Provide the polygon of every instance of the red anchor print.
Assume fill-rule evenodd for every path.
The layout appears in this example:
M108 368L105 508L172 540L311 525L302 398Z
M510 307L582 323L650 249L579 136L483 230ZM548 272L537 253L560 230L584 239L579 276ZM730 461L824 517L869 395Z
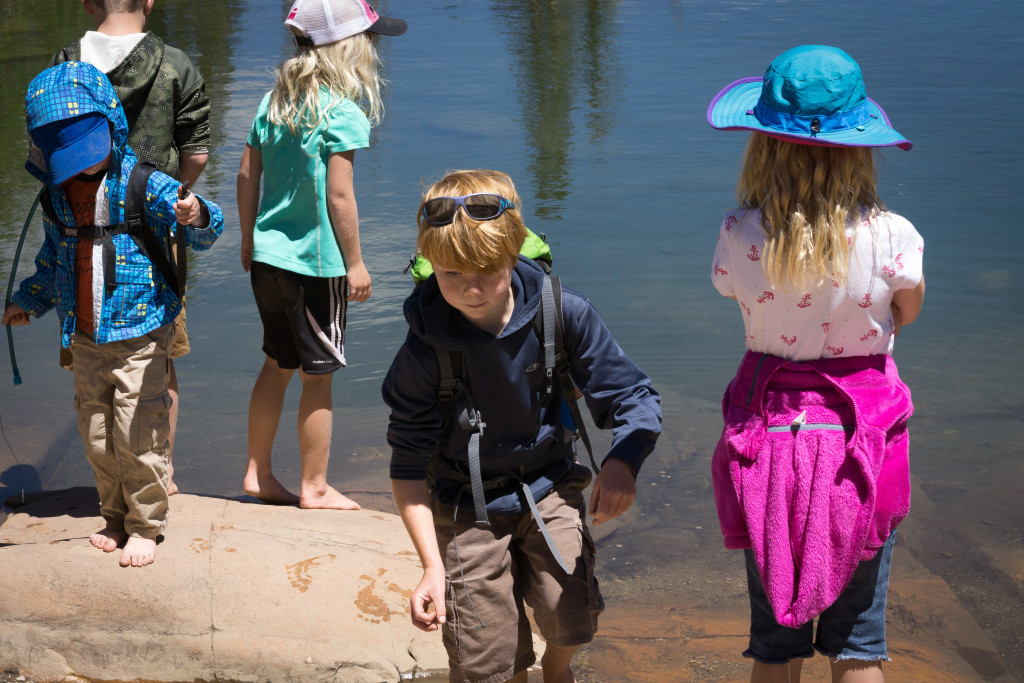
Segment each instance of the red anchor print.
M869 308L872 304L871 297L871 293L865 294L862 302L858 303L858 306L862 308Z
M725 223L725 227L724 225L726 231L730 231L733 226L737 224L737 220L735 216L727 216Z
M716 275L728 275L728 271L721 267L720 266L718 262L716 262L715 265L714 271Z
M750 308L741 301L739 303L741 307L748 316L752 313L751 312Z
M810 297L811 299L811 294L808 293L802 296L804 297L796 305L801 308L805 308L811 306Z
M844 350L844 347L827 346L825 350L832 352L833 356L838 356L842 354Z
M758 298L757 301L760 305L775 298L773 293L768 291L764 291L761 297Z
M859 339L863 342L871 338L874 338L878 336L877 330L871 330Z
M781 340L789 346L792 346L796 341L798 337L794 335L792 338L788 338L784 335L781 335Z
M901 253L896 256L894 260L896 264L899 268L901 271L904 267L902 260L902 253Z
M757 261L761 259L757 246L752 244L750 248L750 252L746 255L749 260L753 261Z
M840 286L837 280L832 280L832 285L834 288L838 288Z
M827 322L821 324L822 331L827 334L829 330L831 323Z
M886 276L891 278L895 276L896 272L895 268L888 266L883 266L882 269Z

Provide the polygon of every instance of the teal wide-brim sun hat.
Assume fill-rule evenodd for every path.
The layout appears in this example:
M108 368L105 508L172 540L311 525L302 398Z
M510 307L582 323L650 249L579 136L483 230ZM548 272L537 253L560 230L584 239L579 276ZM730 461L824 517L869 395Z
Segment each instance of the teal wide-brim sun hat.
M707 108L707 121L715 129L758 131L777 138L801 144L848 147L879 147L896 146L905 150L912 149L912 143L891 127L888 117L878 104L867 97L860 67L852 57L836 47L808 45L787 50L770 64L762 78L753 77L737 80L718 93Z

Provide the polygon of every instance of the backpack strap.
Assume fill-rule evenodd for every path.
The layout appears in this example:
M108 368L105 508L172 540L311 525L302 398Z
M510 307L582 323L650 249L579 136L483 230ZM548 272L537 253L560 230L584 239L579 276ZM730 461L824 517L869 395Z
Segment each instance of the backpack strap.
M464 430L470 432L468 447L469 483L478 525L489 526L480 461L480 439L486 426L479 412L475 410L470 394L461 379L463 357L461 352L442 350L433 346L438 363L439 376L438 401L445 419L454 412L460 427Z
M179 298L183 295L187 269L186 245L184 231L179 229L175 233L175 242L177 266L172 265L168 250L163 247L156 235L149 227L145 217L146 195L149 177L157 167L146 162L138 162L130 173L124 200L125 221L112 226L82 225L68 225L59 218L53 205L50 187L45 187L40 197L40 203L46 216L68 236L100 241L104 252L105 276L108 283L114 282L115 253L111 236L126 233L132 238L140 252L157 268L164 280Z
M535 318L535 328L545 348L545 371L547 379L546 395L550 395L553 378L558 380L563 400L571 415L575 432L583 442L588 454L593 471L597 473L600 469L596 463L590 441L578 402L578 390L570 375L571 365L565 339L565 329L561 303L562 289L558 275L546 275L542 293L541 328L537 329L537 318ZM553 351L549 361L548 353L549 338Z
M139 249L155 266L171 290L180 298L184 292L184 271L185 261L183 257L184 237L179 229L175 238L178 251L178 265L177 269L172 265L169 250L164 248L157 236L149 227L145 218L145 208L148 179L156 167L146 162L138 162L130 174L125 197L125 220L127 231Z

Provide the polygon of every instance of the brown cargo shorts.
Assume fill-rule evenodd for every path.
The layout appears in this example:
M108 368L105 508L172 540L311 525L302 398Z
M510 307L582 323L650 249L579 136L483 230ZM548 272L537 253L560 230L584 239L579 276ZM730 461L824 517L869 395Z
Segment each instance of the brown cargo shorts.
M490 527L477 527L473 509L460 509L456 517L455 508L433 501L434 521L439 548L445 563L447 620L442 629L443 641L449 656L450 680L495 683L508 680L536 662L530 624L524 605L530 606L539 633L547 643L562 648L592 641L604 605L594 573L595 547L585 521L586 507L583 492L591 478L590 470L577 463L550 494L536 504L561 555L573 572L570 577L562 570L528 509L517 515L490 515Z

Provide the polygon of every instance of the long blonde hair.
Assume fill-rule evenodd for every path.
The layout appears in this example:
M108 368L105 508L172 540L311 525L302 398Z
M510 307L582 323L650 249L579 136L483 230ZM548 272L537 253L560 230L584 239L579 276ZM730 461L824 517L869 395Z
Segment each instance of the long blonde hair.
M269 120L274 124L287 126L294 135L300 128L312 129L319 125L330 112L336 102L322 103L320 93L321 87L325 87L333 94L363 105L371 123L376 125L384 114L381 96L384 81L380 74L382 62L376 47L375 33L363 32L339 41L320 46L297 46L295 54L281 62L276 71L276 80L269 106Z
M851 215L859 218L862 207L870 212L884 211L885 207L877 195L877 177L871 148L811 146L788 142L754 131L745 148L737 195L742 208L760 209L767 238L761 260L764 271L773 285L788 289L790 285L806 290L815 287L830 278L845 285L848 277L850 254L846 225Z
M439 181L428 188L421 201L417 215L418 235L418 247L422 255L433 263L464 272L493 273L507 265L515 263L527 234L520 212L521 200L510 177L499 170L451 170ZM437 197L460 196L474 193L488 193L498 195L513 203L515 208L507 209L495 218L483 221L473 220L462 210L456 211L453 222L445 225L434 226L422 219L422 204Z

